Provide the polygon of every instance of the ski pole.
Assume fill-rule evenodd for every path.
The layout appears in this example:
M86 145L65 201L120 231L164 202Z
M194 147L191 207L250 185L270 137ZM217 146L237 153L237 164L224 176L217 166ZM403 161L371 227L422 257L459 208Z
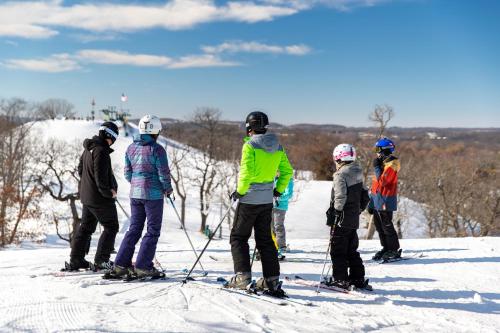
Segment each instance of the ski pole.
M327 251L326 252L324 263L321 275L320 274L320 278L318 282L318 286L316 292L317 293L319 293L320 286L324 275L324 271L328 260L328 255L330 251L332 234L333 232L333 226L330 233L330 237Z
M197 259L188 273L181 283L186 284L191 274L202 256L218 230L221 226L226 217L229 213L233 206L233 201L227 210L224 214L213 233L210 236L207 242L197 258Z
M185 227L182 222L181 217L179 214L173 201L172 198L168 197L169 200L173 208L181 226L182 231L183 230L194 253L196 258L197 258L198 260L199 256L187 232ZM204 273L207 273L204 268L200 260L199 262L199 264Z
M130 221L130 216L123 207L118 199L115 199L115 200L118 205L129 221Z
M256 251L257 247L256 244L255 244L252 256L251 262L250 269L254 266L253 265L256 255Z

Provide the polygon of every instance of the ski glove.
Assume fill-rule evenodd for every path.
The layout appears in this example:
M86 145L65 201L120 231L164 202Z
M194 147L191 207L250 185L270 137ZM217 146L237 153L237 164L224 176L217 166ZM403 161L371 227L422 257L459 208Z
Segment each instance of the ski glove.
M175 197L173 190L169 192L165 191L165 196L166 194L167 198L172 199L170 200L175 201L176 198Z
M331 227L332 226L336 226L342 222L344 217L344 212L342 211L337 210L331 207L331 208L328 209L326 213L327 218L327 222L326 224Z
M233 201L236 201L243 197L243 195L242 195L236 191L235 191L230 195L230 199Z
M372 207L368 206L367 211L370 215L373 215L374 213L374 209Z
M279 198L282 194L283 193L278 192L275 188L273 191L273 195L275 198Z

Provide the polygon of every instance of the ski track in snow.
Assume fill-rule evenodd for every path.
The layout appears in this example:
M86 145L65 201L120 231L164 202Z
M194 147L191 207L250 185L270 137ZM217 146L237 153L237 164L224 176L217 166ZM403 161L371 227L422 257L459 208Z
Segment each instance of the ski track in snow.
M57 332L70 331L95 332L401 332L500 332L500 238L420 239L405 239L401 241L404 255L424 254L409 260L381 265L369 259L380 247L378 240L360 241L360 252L366 266L366 275L376 291L346 294L324 290L316 295L315 289L284 281L284 288L292 298L305 302L313 302L313 307L290 303L283 307L266 301L224 291L216 280L218 276L229 277L232 272L232 263L226 225L223 240L214 239L201 261L210 275L182 285L182 275L170 279L147 282L129 282L103 280L100 274L80 273L61 276L57 273L69 256L69 246L49 235L45 244L26 243L0 251L0 332ZM300 183L301 192L297 200L291 203L286 221L288 242L292 250L281 264L281 274L289 276L299 275L317 282L322 269L330 230L325 226L324 215L329 202L331 184L327 182ZM171 208L168 204L164 211L164 221L156 258L170 274L192 266L194 256ZM65 128L64 133L72 133L75 138L60 137L71 141L91 136L99 125L74 121L51 121L35 125L48 137L59 134L58 128ZM119 200L128 211L128 185L121 174L124 152L131 138L120 137L113 147L112 164L118 166ZM204 245L207 239L197 232L199 216L194 196L187 206L187 229L198 252ZM118 248L128 223L124 214L119 209L120 229L116 242ZM407 235L420 235L425 227L421 225L406 225ZM261 277L261 262L254 262L254 279ZM98 236L96 232L88 259L93 258ZM218 221L218 209L215 205L210 224ZM411 223L420 223L414 216ZM218 260L209 259L209 254Z

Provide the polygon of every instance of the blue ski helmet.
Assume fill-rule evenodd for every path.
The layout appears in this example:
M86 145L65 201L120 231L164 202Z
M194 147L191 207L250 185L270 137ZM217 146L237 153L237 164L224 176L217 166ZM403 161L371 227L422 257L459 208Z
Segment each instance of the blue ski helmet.
M385 137L383 138L378 140L375 144L375 148L376 152L381 152L385 150L391 152L389 153L393 153L395 149L395 145L393 141Z

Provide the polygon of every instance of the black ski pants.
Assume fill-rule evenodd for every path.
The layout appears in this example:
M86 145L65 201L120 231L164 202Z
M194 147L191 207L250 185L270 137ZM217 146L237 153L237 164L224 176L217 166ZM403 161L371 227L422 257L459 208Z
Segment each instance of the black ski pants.
M374 210L374 221L375 227L379 235L380 242L384 250L390 250L397 251L400 247L398 236L393 224L393 211L380 211Z
M273 204L250 205L250 204L239 203L236 212L235 218L231 232L230 237L231 250L234 264L234 272L251 272L250 255L248 241L251 235L253 229L255 233L256 246L261 256L263 275L266 278L280 276L280 268L277 256L277 251L272 238L271 231L271 227Z
M82 260L88 252L89 244L93 233L95 232L98 222L102 225L103 230L99 239L94 261L96 263L100 263L108 261L114 248L115 238L119 228L116 206L113 203L97 207L85 205L83 204L81 224L74 234L71 245L71 260Z
M343 227L336 226L332 231L330 249L330 253L334 270L332 272L334 280L351 281L353 280L364 279L365 271L363 263L359 253L357 250L359 245L359 241L356 229L352 229Z

